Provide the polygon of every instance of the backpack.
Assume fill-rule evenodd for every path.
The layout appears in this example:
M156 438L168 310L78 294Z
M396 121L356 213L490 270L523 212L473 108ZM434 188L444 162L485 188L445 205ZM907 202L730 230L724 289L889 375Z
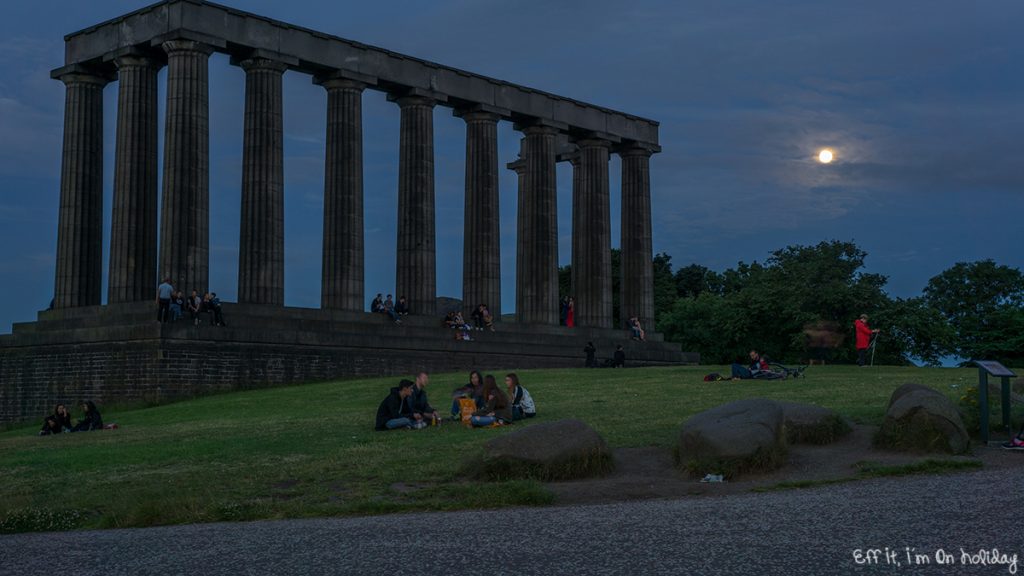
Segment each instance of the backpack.
M707 382L718 381L722 381L726 379L717 373L710 373L703 378L703 381Z
M522 397L520 403L520 405L524 414L536 414L536 409L535 404L532 398L528 392L524 387L520 386L520 390L522 391Z

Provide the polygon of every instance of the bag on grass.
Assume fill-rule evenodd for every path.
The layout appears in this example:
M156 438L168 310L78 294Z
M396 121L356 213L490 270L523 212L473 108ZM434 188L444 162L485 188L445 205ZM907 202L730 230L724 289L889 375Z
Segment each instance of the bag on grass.
M710 373L703 378L703 381L708 382L725 380L726 379L717 373Z
M470 426L470 418L477 409L476 403L473 398L457 398L458 402L461 422L465 425Z

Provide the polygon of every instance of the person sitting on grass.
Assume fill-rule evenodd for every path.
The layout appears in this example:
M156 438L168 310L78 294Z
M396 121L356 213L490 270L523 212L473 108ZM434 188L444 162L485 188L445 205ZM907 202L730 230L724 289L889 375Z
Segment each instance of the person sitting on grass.
M536 410L534 402L530 394L524 387L520 385L518 377L515 373L506 374L505 383L508 390L508 395L511 400L513 421L536 416Z
M749 379L756 378L762 372L771 372L770 367L766 359L762 358L756 350L749 351L750 364L748 368L737 363L732 364L731 369L731 379Z
M103 423L101 415L92 401L82 401L81 407L85 415L72 430L72 432L88 431L99 430L103 430Z
M469 373L469 383L454 390L452 396L453 400L451 410L453 420L460 420L460 411L458 399L462 398L468 398L473 399L476 405L477 409L482 408L486 403L486 399L482 398L483 379L480 373L474 370Z
M380 404L377 411L375 425L375 431L382 431L400 429L417 429L426 426L416 424L412 413L411 406L408 400L412 394L414 385L412 381L402 379L398 386L390 389L390 393Z
M469 420L473 427L484 427L496 424L510 424L513 420L511 407L507 394L496 385L496 381L492 375L487 375L484 379L482 394L486 400L486 405L475 412Z
M420 372L415 379L413 390L409 399L414 419L418 422L432 423L439 424L440 420L437 410L430 405L427 397L426 388L429 382L429 376L424 372Z
M55 407L54 414L52 415L60 426L62 432L70 432L73 426L70 412L64 404L57 404Z
M43 426L38 435L42 436L60 434L63 432L62 428L53 415L45 417Z

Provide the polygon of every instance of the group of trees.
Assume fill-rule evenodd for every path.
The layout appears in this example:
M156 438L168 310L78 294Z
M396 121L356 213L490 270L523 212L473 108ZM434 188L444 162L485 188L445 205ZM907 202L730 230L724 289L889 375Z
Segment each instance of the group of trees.
M995 359L1011 365L1021 365L1024 358L1024 276L1020 271L988 260L957 264L929 280L920 297L892 298L885 291L887 277L863 271L867 253L851 242L830 241L811 246L790 246L773 252L765 262L741 263L720 273L694 263L673 272L669 254L658 254L654 260L657 329L687 350L699 351L706 363L727 363L743 357L750 348L757 348L778 361L805 362L824 331L833 333L825 340L830 361L845 362L854 360L853 321L862 313L869 314L871 327L881 329L875 363L902 364L911 363L938 364L942 358L951 356L963 359Z
M744 358L752 347L781 362L804 362L814 354L825 354L831 362L852 362L856 356L853 344L853 321L862 313L869 314L871 327L881 329L874 362L889 364L939 364L942 358L995 359L1009 365L1024 366L1024 273L991 260L957 264L930 279L919 297L901 299L886 294L887 277L863 271L867 253L852 242L828 241L812 246L791 246L772 252L767 261L737 264L721 273L695 263L673 271L671 256L662 252L653 258L656 329L688 351L700 352L705 363L728 363ZM619 251L613 250L613 318L622 326L619 305ZM570 295L571 269L567 266L560 269L560 293Z

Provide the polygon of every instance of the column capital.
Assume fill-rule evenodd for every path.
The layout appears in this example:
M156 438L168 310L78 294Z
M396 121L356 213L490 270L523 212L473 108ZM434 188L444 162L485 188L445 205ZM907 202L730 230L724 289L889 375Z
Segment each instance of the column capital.
M510 111L505 109L484 104L475 104L470 106L461 106L453 109L453 116L459 117L463 118L466 122L496 122L506 118L510 117Z
M242 68L245 72L258 71L267 71L282 74L288 69L288 64L268 58L258 57L253 57L236 61L232 61L232 63Z
M519 119L514 124L514 129L522 132L525 134L553 133L552 134L564 133L569 130L569 125L561 122L540 118L529 118L527 119Z
M204 54L208 56L214 52L215 47L200 41L183 39L164 40L160 45L165 52L169 54L180 52L192 52Z
M62 81L66 86L77 85L94 85L102 87L116 79L116 75L111 71L88 67L78 64L68 65L51 71L51 78Z
M615 147L615 152L622 157L649 157L654 154L661 151L660 146L645 143L635 142L625 142L620 145Z
M447 102L448 99L446 95L442 93L419 88L402 88L400 90L389 92L387 99L398 104L400 107L413 106L427 106L432 108L438 103Z
M611 149L614 144L610 141L599 138L584 138L575 140L575 142L580 149L589 148L600 148Z
M334 89L359 90L363 90L367 87L377 85L378 81L376 77L346 70L334 70L329 72L313 76L312 80L314 84L320 85L329 90Z

